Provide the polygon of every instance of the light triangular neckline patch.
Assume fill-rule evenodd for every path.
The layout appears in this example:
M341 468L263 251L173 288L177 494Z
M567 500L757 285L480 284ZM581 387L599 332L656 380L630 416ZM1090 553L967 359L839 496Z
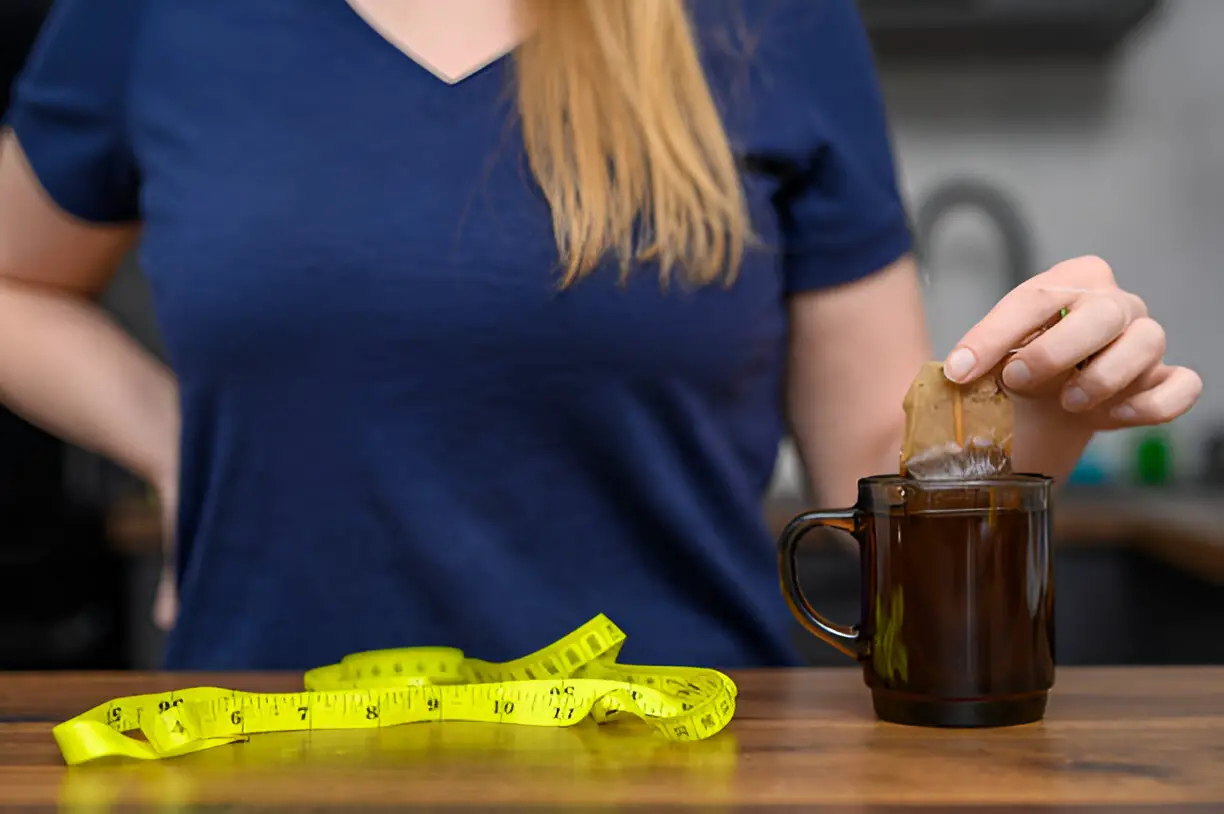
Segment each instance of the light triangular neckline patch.
M437 59L432 59L403 37L395 34L379 23L365 6L358 0L345 0L347 6L357 17L359 22L368 28L370 32L437 79L450 86L458 85L466 79L499 62L512 53L523 39L518 35L476 59L443 67Z

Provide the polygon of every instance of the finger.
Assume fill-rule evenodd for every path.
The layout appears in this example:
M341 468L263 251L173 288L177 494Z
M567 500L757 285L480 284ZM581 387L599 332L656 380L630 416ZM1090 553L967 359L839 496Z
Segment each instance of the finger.
M966 382L993 368L1013 349L1017 347L1042 326L1055 320L1063 308L1069 308L1081 294L1076 291L1021 286L1006 294L987 315L967 332L945 361L945 374L953 381Z
M1163 377L1159 383L1124 400L1111 410L1111 415L1114 419L1129 425L1150 425L1167 423L1186 413L1197 401L1202 391L1203 384L1200 376L1193 370L1183 367L1170 367L1162 371Z
M1096 256L1084 256L1060 262L1045 272L1023 283L1004 297L988 315L965 335L945 361L945 371L950 379L960 382L968 381L992 369L1013 349L1021 345L1057 316L1063 308L1069 308L1086 293L1111 291L1124 300L1136 318L1147 315L1147 309L1141 299L1117 288L1114 274L1108 263Z
M1132 323L1122 335L1091 359L1082 371L1068 381L1063 390L1061 401L1064 409L1074 413L1091 409L1121 393L1139 378L1145 371L1158 365L1166 350L1166 335L1162 326L1153 319L1145 317Z
M1166 364L1161 363L1148 368L1128 386L1122 391L1098 407L1111 410L1133 396L1150 390L1160 385L1172 375L1176 368Z
M1003 370L1003 383L1010 389L1020 391L1032 389L1067 371L1109 345L1124 334L1138 315L1125 292L1114 290L1089 293L1072 305L1066 317L1019 350Z
M1103 259L1093 254L1060 261L1033 281L1040 279L1043 285L1048 281L1056 285L1084 288L1116 287L1115 276L1110 265Z

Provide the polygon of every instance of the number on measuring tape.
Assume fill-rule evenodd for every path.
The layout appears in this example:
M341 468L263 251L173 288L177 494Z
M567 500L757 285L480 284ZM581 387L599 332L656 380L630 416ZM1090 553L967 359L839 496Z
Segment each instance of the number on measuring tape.
M635 717L667 739L684 741L708 738L722 730L734 715L736 687L727 676L711 669L617 665L616 658L626 637L602 614L555 643L516 661L497 664L468 658L451 648L408 648L352 654L338 663L306 672L304 693L262 694L206 687L190 688L166 694L115 699L55 727L53 733L67 764L74 765L110 755L146 760L173 757L248 738L262 732L394 726L428 721L465 721L566 727L590 716L599 724ZM123 732L140 728L146 739L134 739Z

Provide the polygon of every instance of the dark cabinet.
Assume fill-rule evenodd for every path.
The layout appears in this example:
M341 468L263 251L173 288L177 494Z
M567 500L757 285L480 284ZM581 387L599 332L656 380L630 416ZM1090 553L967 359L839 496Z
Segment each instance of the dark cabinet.
M961 58L967 56L1002 57L1040 55L1091 56L1108 53L1158 8L1160 0L858 0L859 10L880 58Z

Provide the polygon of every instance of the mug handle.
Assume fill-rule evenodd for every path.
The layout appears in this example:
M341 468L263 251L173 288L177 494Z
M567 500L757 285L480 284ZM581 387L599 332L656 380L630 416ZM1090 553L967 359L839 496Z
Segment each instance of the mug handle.
M814 609L805 597L799 583L797 560L798 544L806 534L819 527L833 528L849 533L859 545L861 557L863 543L861 532L862 510L855 508L811 511L798 516L790 521L780 536L778 543L779 569L783 594L793 615L808 631L844 654L857 660L864 657L866 639L861 633L858 625L846 626L831 622Z

